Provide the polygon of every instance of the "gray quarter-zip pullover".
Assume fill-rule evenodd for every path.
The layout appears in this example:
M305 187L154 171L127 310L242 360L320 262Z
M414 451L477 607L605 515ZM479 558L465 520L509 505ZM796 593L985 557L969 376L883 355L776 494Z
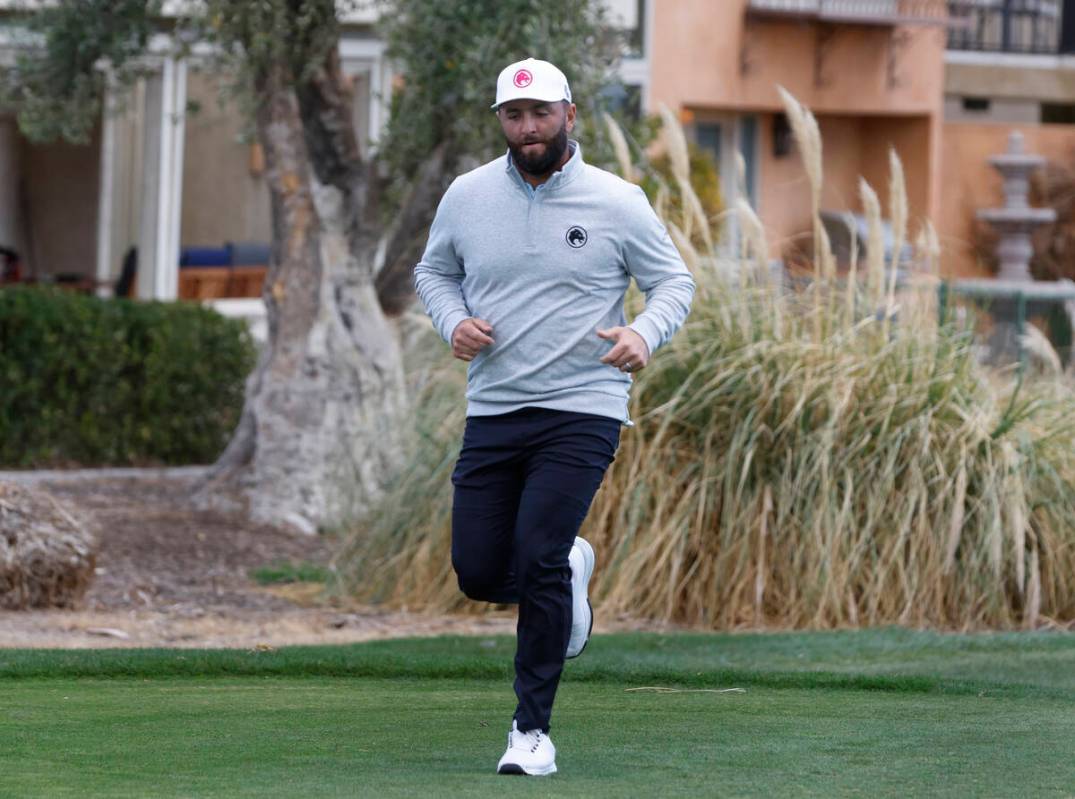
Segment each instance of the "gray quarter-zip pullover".
M416 290L440 335L450 343L455 326L468 317L482 318L492 326L494 343L481 350L468 366L468 416L503 414L528 406L596 414L626 421L630 376L599 360L614 344L597 337L596 330L625 324L624 297L632 276L646 296L645 310L630 323L653 353L673 335L687 317L695 283L641 188L584 162L579 144L570 142L575 151L563 168L534 190L522 179L508 154L455 179L440 202L423 257L415 269Z

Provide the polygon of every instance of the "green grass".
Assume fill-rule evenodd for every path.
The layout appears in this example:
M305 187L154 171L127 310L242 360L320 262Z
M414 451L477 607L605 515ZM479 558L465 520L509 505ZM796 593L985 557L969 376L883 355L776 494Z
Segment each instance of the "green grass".
M512 641L504 637L416 639L337 647L297 647L265 652L168 650L0 651L0 796L232 797L249 796L503 796L508 790L519 796L1074 796L1075 786L1075 635L1046 633L955 636L892 629L861 632L751 635L617 635L596 637L584 657L568 665L553 721L560 773L547 781L499 778L490 772L501 752L514 701L509 678ZM661 694L627 691L642 686L745 689L740 693L681 692Z
M327 582L331 576L329 570L321 566L307 562L296 564L285 561L280 561L272 564L256 568L249 571L249 577L260 585L302 582Z

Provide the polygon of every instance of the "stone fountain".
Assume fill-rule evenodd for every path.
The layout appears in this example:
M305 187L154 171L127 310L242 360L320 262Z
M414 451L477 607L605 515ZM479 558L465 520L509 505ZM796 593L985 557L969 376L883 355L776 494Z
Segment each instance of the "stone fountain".
M1029 270L1029 262L1033 255L1031 235L1038 227L1056 221L1056 212L1052 208L1033 208L1028 203L1029 183L1032 173L1045 164L1046 158L1024 152L1024 136L1018 131L1012 131L1009 137L1007 152L990 157L988 161L1003 177L1004 207L980 209L976 215L997 230L1001 236L996 248L1000 267L997 279L1001 281L1029 282L1033 280Z
M987 344L986 359L996 365L1024 359L1022 339L1028 317L1046 314L1075 300L1075 288L1070 281L1034 281L1028 267L1033 254L1032 234L1037 228L1057 220L1054 209L1031 207L1028 201L1030 176L1045 163L1046 158L1025 152L1023 134L1014 130L1009 137L1007 152L991 157L988 162L1003 176L1004 207L982 209L977 212L978 217L992 226L1001 235L996 250L1000 266L997 279L974 279L953 281L951 288L955 293L986 302L995 324Z

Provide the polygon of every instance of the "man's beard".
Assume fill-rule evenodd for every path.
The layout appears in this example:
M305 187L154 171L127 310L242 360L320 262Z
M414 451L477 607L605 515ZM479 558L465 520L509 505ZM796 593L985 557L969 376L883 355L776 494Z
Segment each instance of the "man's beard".
M518 145L514 145L509 142L509 148L513 161L520 170L535 177L542 177L551 173L561 160L568 147L568 140L566 122L551 140L541 140L522 143ZM539 155L527 155L523 150L523 145L528 143L541 143L545 144L544 152Z

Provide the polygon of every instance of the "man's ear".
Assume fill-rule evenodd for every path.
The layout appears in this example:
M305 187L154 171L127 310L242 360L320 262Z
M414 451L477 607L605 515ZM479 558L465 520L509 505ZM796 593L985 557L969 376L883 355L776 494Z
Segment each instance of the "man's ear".
M563 101L565 108L565 116L566 128L568 132L572 131L575 124L577 109L576 105L565 100Z

